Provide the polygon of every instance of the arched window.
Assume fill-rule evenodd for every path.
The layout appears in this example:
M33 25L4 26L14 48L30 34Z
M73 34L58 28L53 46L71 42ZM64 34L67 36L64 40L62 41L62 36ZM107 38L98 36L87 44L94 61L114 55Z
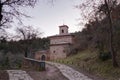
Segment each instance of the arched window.
M41 58L41 60L45 60L46 56L44 55L42 55Z
M55 53L55 51L52 52Z
M65 53L65 50L63 50L63 53Z
M62 33L64 33L64 30L62 28Z

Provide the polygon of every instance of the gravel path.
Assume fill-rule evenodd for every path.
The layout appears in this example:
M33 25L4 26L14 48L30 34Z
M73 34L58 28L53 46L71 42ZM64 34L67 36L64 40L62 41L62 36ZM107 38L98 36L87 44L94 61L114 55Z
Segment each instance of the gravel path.
M17 70L7 70L7 71L9 75L9 80L34 80L25 72L27 71Z
M45 62L47 63L57 67L61 72L64 76L70 80L93 80L89 78L87 77L89 76L86 76L83 74L73 69L72 68L62 64L50 62Z

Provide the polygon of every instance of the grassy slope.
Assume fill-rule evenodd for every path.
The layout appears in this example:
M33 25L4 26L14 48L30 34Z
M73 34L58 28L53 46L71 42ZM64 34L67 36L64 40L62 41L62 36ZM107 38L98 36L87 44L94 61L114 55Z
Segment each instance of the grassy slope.
M81 70L79 69L86 71L86 72L91 74L94 75L104 78L108 80L118 80L120 77L120 68L116 68L112 67L111 63L113 62L111 60L103 61L105 62L100 61L97 57L97 53L96 52L84 51L79 53L75 55L74 55L62 60L56 60L56 62L65 63L63 64L71 65L77 69Z

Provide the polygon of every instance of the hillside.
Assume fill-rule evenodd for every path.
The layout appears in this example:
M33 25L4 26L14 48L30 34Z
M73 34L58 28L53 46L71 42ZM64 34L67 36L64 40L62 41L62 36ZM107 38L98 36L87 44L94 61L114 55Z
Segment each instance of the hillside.
M61 60L56 60L56 62L63 63L67 65L71 66L76 69L85 73L96 76L97 77L99 77L106 80L118 80L120 77L120 68L116 68L112 67L112 63L111 59L110 59L106 61L101 61L98 57L97 52L92 52L88 50L87 51L83 51L78 53L79 54L69 56L68 58Z

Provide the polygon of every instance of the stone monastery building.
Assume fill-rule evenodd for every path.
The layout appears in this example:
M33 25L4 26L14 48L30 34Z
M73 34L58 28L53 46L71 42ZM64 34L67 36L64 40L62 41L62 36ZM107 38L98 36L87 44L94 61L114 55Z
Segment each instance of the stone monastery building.
M66 58L67 56L67 54L68 56L71 48L72 43L73 45L73 36L72 35L68 33L68 28L70 28L66 25L61 25L63 26L59 26L59 35L52 36L48 37L50 38L50 58L51 60L58 59Z
M49 38L50 40L50 46L49 51L47 51L44 53L39 53L42 51L40 51L36 53L35 54L35 58L38 59L42 59L43 56L46 57L47 60L53 60L66 58L69 54L72 46L73 44L73 35L69 34L68 31L69 27L66 25L61 25L63 26L59 26L59 35L50 36Z

